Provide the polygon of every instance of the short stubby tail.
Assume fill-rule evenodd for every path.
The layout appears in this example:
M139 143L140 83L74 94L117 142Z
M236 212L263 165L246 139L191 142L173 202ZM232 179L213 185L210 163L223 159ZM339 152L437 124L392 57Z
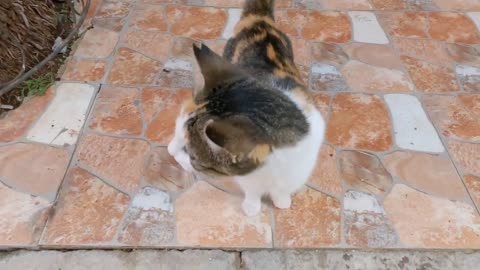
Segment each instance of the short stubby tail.
M275 0L246 0L243 9L243 13L242 17L245 17L251 15L263 16L267 16L273 19L274 19L274 10Z

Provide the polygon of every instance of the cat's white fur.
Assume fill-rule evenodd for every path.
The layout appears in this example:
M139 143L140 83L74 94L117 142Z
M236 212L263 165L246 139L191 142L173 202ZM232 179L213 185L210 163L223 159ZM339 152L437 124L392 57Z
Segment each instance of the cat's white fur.
M309 132L305 137L294 146L279 149L275 149L267 159L264 165L251 173L247 175L235 177L235 180L243 191L245 196L242 204L242 208L246 215L252 216L258 214L261 209L261 197L264 195L269 195L275 206L282 209L291 207L291 195L302 187L308 180L315 166L320 148L324 138L325 128L325 123L319 111L315 109L311 109L304 113L310 126ZM168 146L168 151L185 170L194 172L189 156L181 149L186 145L185 132L183 127L188 118L185 114L181 113L177 119L174 137ZM300 102L292 95L286 95L299 106Z

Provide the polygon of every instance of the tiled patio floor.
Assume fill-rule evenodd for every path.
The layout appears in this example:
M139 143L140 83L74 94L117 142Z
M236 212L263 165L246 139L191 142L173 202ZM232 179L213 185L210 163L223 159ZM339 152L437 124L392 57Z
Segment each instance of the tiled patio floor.
M240 210L240 197L223 191L236 189L229 181L195 182L169 159L165 147L171 135L179 103L191 89L196 68L191 56L192 40L202 40L217 51L221 51L240 13L241 0L93 0L89 19L94 25L78 43L60 81L45 96L33 98L0 120L0 247L94 248L123 247L317 248L326 247L397 248L480 248L480 0L278 0L277 23L292 39L297 61L328 124L326 138L316 170L307 187L295 197L290 210L273 209L267 201L260 217L246 218Z

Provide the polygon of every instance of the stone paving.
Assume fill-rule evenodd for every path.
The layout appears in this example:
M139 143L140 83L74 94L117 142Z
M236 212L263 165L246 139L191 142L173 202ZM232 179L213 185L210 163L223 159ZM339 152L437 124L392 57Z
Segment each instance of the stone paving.
M44 96L32 98L0 120L0 248L120 248L139 247L162 248L321 248L480 249L480 21L480 0L277 0L277 24L292 38L296 59L320 109L328 123L325 143L321 150L317 167L307 186L294 197L292 209L275 210L267 200L260 216L247 218L241 211L237 187L229 180L196 181L178 167L167 154L165 147L171 136L179 104L199 81L196 64L192 59L191 43L201 40L220 53L240 14L242 0L93 0L88 20L93 26L76 45L60 80Z
M373 252L349 250L317 250L299 251L295 250L277 251L258 251L228 252L217 250L188 250L182 251L136 250L131 252L94 250L95 251L72 251L68 252L54 251L21 251L6 253L0 253L0 270L51 270L55 269L76 270L107 269L124 270L221 270L283 270L302 269L363 270L367 269L412 270L438 270L442 269L455 270L470 270L477 269L480 262L480 252L453 251L449 252L415 251L379 251Z

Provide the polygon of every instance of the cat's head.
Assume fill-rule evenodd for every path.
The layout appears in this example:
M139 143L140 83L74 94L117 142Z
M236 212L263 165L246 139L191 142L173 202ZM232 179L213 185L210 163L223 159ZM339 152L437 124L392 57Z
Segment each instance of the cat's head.
M271 152L271 145L260 128L249 116L231 107L240 106L248 106L243 102L230 100L230 104L238 104L229 107L223 102L234 97L224 93L232 93L236 90L255 87L248 75L240 69L213 52L205 45L198 47L194 45L194 53L204 79L204 87L193 91L192 97L184 102L176 121L175 134L168 146L168 151L185 170L196 173L212 176L243 175L248 173L261 166Z

